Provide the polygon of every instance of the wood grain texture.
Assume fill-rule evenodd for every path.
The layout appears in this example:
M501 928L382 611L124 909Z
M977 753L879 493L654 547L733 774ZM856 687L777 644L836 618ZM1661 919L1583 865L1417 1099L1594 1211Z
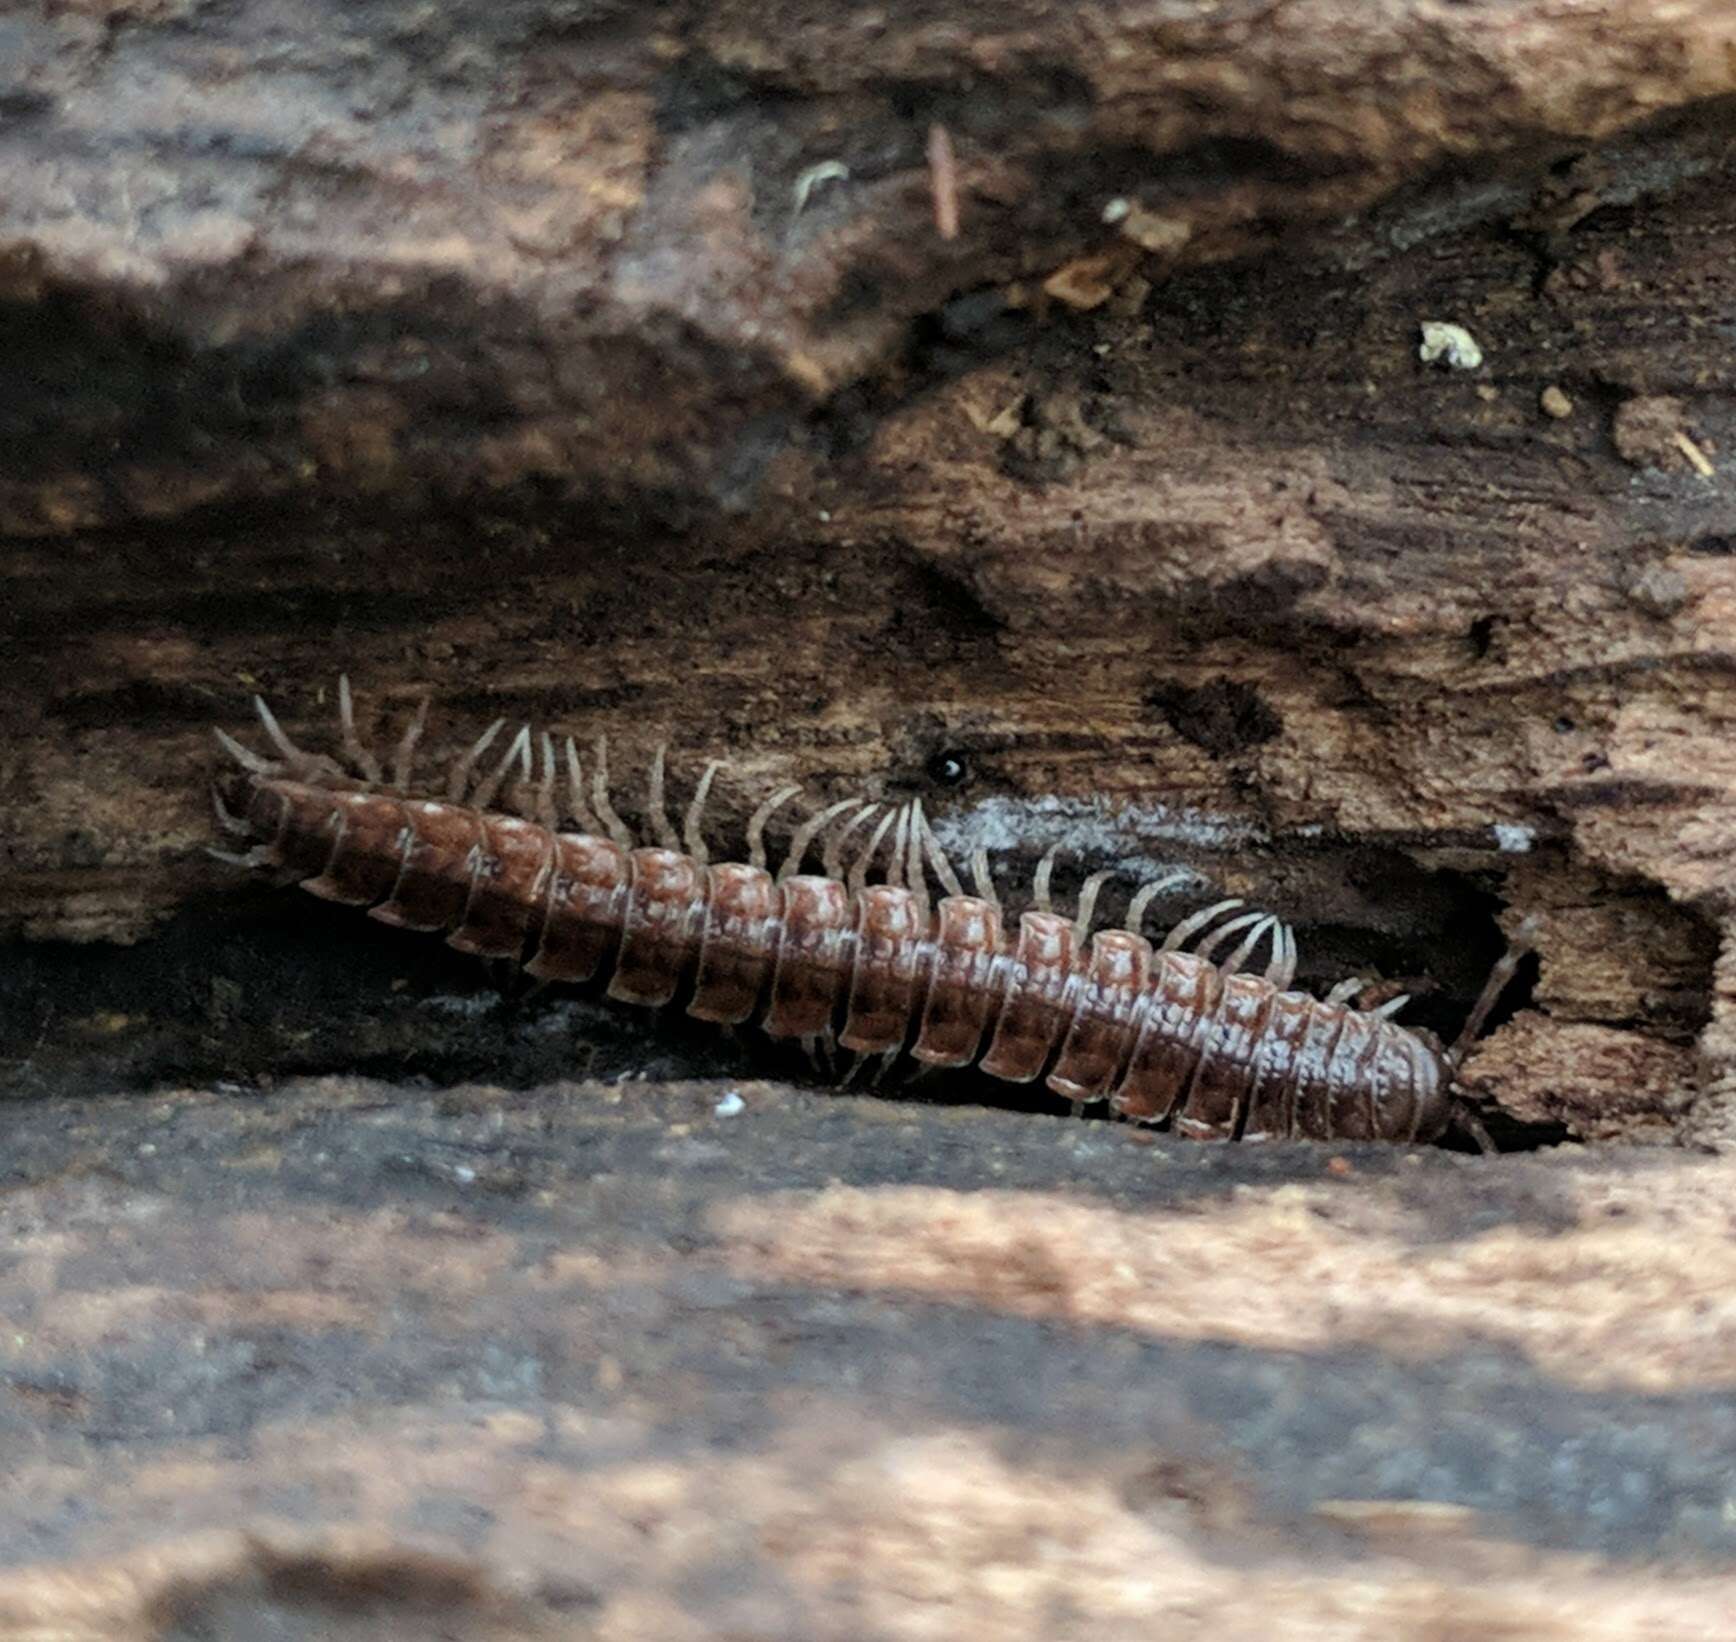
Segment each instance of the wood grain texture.
M456 745L498 712L620 739L617 768L640 773L665 735L679 770L732 758L717 814L728 830L773 780L800 779L816 798L926 791L954 841L984 840L1011 884L1056 840L1071 844L1062 890L1095 864L1182 865L1297 922L1312 983L1360 971L1420 994L1415 1018L1450 1031L1519 911L1541 917L1540 1031L1588 1026L1683 1050L1691 1079L1634 1128L1719 1138L1736 1092L1736 990L1725 975L1736 802L1729 315L1732 23L1724 5L1310 4L1277 8L1118 8L1093 33L1038 5L965 28L913 13L618 15L510 5L484 13L168 8L10 20L0 357L30 389L0 409L0 612L8 648L0 717L0 929L26 945L1 981L0 1060L27 1087L63 1064L154 1077L180 1065L259 1077L445 1033L400 1008L403 955L231 893L202 854L208 725L237 729L261 687L298 735L325 735L338 669L391 721L432 690L438 734ZM925 138L937 120L950 131L962 189L959 237L934 234ZM1585 1085L1555 1104L1592 1132L1629 1097L1563 1048ZM1424 322L1462 325L1483 356L1473 370L1418 359ZM167 996L149 980L204 948L211 981ZM969 778L938 790L932 760L957 753ZM132 976L105 943L143 941Z
M873 1637L1287 1637L1727 1637L1734 1605L1730 1160L1616 1141L1727 1143L1736 1124L1736 352L1736 17L1726 0L1131 0L1106 6L807 5L83 0L0 14L0 1349L0 1633L82 1639L200 1637ZM1305 982L1362 974L1450 1034L1520 915L1540 949L1467 1077L1504 1145L1601 1141L1491 1160L1400 1148L1206 1147L980 1104L992 1091L960 1081L866 1100L750 1080L802 1069L704 1027L566 992L506 999L474 960L298 894L261 891L205 857L211 725L241 734L261 690L300 740L329 746L340 668L380 741L431 695L430 752L457 751L497 714L612 742L616 795L636 820L654 745L669 740L675 803L714 756L719 849L773 784L798 779L814 801L923 795L950 850L986 845L1011 903L1054 843L1062 905L1088 871L1186 869L1197 889L1158 915L1238 894L1298 924Z
M70 6L6 19L0 276L9 344L34 391L1 422L0 529L55 535L179 516L194 507L343 495L468 502L508 484L662 501L666 514L735 501L814 410L903 352L912 325L961 293L1045 278L1110 244L1185 266L1261 249L1421 184L1412 223L1493 207L1514 164L1571 163L1586 144L1736 92L1736 24L1720 0L1604 0L1576 5L1338 0L1197 7L1146 0L1098 10L1089 29L1045 0L956 19L921 4L616 6L523 0L487 6L167 3ZM935 233L927 134L940 125L956 158L963 231ZM1651 187L1683 168L1678 154L1644 180ZM1110 234L1102 215L1115 199L1130 207Z
M544 1637L923 1637L935 1626L995 1638L1149 1637L1154 1612L1210 1637L1714 1637L1734 1602L1731 1163L1664 1151L1476 1159L1379 1147L1198 1148L1114 1127L720 1082L410 1092L400 1084L328 1078L249 1098L189 1089L12 1107L0 1173L0 1217L11 1258L0 1273L1 1632L115 1642L183 1635Z

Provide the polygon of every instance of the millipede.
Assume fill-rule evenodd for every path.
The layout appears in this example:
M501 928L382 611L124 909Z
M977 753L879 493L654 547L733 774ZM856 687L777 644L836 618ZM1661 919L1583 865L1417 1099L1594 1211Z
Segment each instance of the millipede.
M637 842L611 800L606 740L598 740L587 771L576 741L524 727L485 765L507 721L497 719L453 762L435 796L416 787L413 762L428 718L426 698L401 734L388 770L359 734L347 677L337 688L343 761L296 746L261 697L253 703L276 756L262 756L219 729L214 735L234 766L211 790L218 827L244 848L211 850L226 862L274 871L313 894L407 929L442 933L454 949L516 964L542 983L604 983L608 998L652 1008L682 1002L688 1015L726 1027L755 1022L770 1037L801 1039L816 1056L835 1046L889 1064L904 1055L931 1068L971 1067L1011 1084L1039 1081L1080 1108L1103 1101L1119 1116L1194 1139L1437 1140L1460 1109L1454 1078L1528 944L1523 934L1496 965L1454 1045L1393 1020L1405 997L1360 1009L1361 980L1344 981L1322 998L1295 988L1297 942L1285 923L1226 898L1183 919L1156 946L1140 932L1151 904L1175 879L1157 878L1132 894L1122 928L1091 928L1106 871L1086 877L1071 918L1052 906L1053 850L1037 866L1030 905L1009 928L984 849L972 852L968 893L917 799L898 805L845 798L799 822L774 873L764 839L771 815L800 795L793 784L773 789L747 819L747 860L712 861L702 824L719 761L705 765L677 830L668 813L664 747L650 761L646 843Z

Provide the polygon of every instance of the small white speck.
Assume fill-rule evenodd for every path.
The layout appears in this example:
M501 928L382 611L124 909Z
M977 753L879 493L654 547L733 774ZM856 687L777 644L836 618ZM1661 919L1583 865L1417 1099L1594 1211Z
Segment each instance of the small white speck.
M1516 823L1495 823L1491 828L1498 847L1504 853L1528 853L1534 846L1536 835L1534 829L1527 825Z
M471 1185L477 1177L475 1168L464 1165L456 1165L453 1170L453 1177L460 1185Z
M745 1108L745 1102L737 1091L729 1090L714 1104L714 1115L720 1118L729 1118L740 1114Z
M1421 340L1417 355L1425 363L1441 363L1453 369L1474 370L1483 363L1484 355L1479 345L1466 329L1450 322L1426 320L1420 324Z
M828 182L849 180L850 172L849 167L837 159L827 159L807 168L796 177L792 190L794 212L800 213L816 188Z
M157 1151L156 1144L147 1142L140 1145L137 1149L138 1155L146 1157L154 1156Z
M825 509L818 510L818 517L820 522L827 523L831 521L832 516L830 511Z
M1101 220L1108 225L1119 223L1128 217L1132 209L1131 202L1123 196L1109 200L1102 209Z

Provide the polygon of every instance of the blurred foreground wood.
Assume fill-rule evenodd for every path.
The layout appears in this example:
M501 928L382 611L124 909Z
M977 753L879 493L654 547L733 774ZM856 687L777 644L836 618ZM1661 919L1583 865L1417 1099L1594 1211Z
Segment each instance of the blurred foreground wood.
M0 1168L0 1443L0 1636L103 1642L197 1636L714 1638L769 1637L1224 1638L1715 1638L1736 1617L1736 1324L1731 1162L1670 1153L1473 1160L1397 1149L1143 1145L1126 1127L791 1092L770 1084L590 1084L427 1093L333 1078L248 1098L192 1090L15 1107Z

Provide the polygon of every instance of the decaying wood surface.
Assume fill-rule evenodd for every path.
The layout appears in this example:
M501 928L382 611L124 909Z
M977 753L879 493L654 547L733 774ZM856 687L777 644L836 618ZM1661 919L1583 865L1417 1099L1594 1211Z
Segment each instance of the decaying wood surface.
M624 810L665 738L683 802L704 758L729 757L712 818L720 849L770 783L798 778L814 800L923 794L949 846L988 845L1009 892L1060 842L1062 896L1089 870L1194 871L1200 900L1241 894L1296 923L1310 985L1362 973L1449 1033L1522 915L1540 948L1466 1079L1500 1142L1727 1141L1736 1122L1736 13L1726 0L1118 0L1110 5L423 3L81 0L0 10L0 1077L0 1610L0 1637L930 1637L1612 1637L1732 1635L1731 1160L1599 1145L1484 1159L1388 1148L1211 1147L974 1103L1006 1092L942 1079L872 1100L748 1080L806 1069L697 1025L558 994L521 998L439 943L238 879L205 855L212 724L244 735L255 689L310 743L330 739L340 669L382 739L430 694L434 742L452 749L499 713L610 741Z
M401 1085L327 1078L254 1099L185 1089L14 1106L0 1163L0 1443L0 1636L110 1642L204 1636L551 1638L888 1637L1294 1638L1718 1639L1736 1612L1733 1161L1578 1147L1490 1160L1376 1147L1168 1147L1126 1127L722 1083L409 1091Z
M927 791L949 842L987 841L1011 884L1057 839L1068 871L1182 865L1297 922L1310 982L1360 971L1419 994L1416 1018L1450 1029L1518 913L1541 919L1541 970L1522 996L1525 1054L1488 1051L1477 1087L1496 1108L1569 1134L1721 1137L1736 1089L1736 986L1726 957L1736 785L1730 310L1736 19L1725 4L1307 4L1012 9L966 23L923 8L457 8L77 7L1 20L0 499L8 657L0 717L3 1056L14 1081L356 1067L559 1075L607 1028L586 1012L495 1021L481 979L359 922L241 890L202 855L209 724L239 729L259 687L298 734L327 734L340 667L373 713L404 714L426 690L451 742L500 712L616 738L616 769L640 771L665 735L688 771L720 752L736 762L720 831L777 778L829 795ZM659 1028L657 1051L692 1069L713 1052ZM968 771L955 789L930 774L948 752Z

